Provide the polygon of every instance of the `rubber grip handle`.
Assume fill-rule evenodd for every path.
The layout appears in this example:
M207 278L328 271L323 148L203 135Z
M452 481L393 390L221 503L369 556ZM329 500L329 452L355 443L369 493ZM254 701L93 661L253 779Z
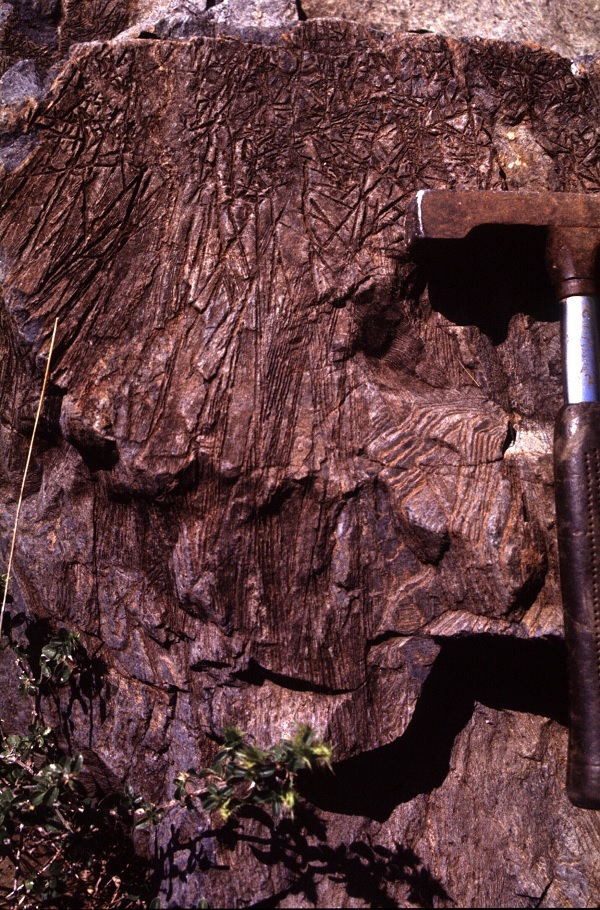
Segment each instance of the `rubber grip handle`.
M569 743L567 773L567 792L572 803L581 808L600 809L600 402L586 402L566 405L560 411L556 421L554 454L557 524L561 584L563 600L569 681Z

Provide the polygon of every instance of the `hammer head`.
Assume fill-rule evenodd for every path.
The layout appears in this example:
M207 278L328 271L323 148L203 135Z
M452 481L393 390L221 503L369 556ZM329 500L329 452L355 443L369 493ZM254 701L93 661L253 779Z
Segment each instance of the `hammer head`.
M595 259L600 240L600 194L542 193L432 189L419 191L412 199L406 211L405 232L409 249L413 249L423 240L464 238L473 228L482 225L528 225L548 228L548 267L556 285L559 297L593 292Z

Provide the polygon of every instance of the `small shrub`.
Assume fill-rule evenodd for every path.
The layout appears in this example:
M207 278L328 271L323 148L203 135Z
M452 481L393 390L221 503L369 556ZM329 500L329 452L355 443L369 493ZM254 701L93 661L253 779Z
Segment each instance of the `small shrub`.
M192 770L180 773L176 779L176 798L181 799L191 808L194 799L198 799L205 810L218 812L225 822L246 806L257 806L269 809L276 820L286 811L292 816L298 799L295 786L298 772L323 767L331 767L332 751L309 725L299 726L293 739L284 739L267 749L263 749L246 739L244 734L236 728L227 728L223 734L223 744L212 765L198 772Z
M55 693L88 664L89 659L78 634L62 628L41 649L35 661L28 650L16 645L8 633L8 642L17 655L21 693L32 700L32 721L26 733L6 735L0 724L0 857L5 874L0 881L0 902L5 906L34 910L40 906L101 908L109 905L116 910L161 906L149 896L150 865L135 855L131 837L134 830L157 822L162 811L127 787L124 793L89 793L80 780L83 763L82 755L69 755L60 746L54 731L42 721L39 696Z

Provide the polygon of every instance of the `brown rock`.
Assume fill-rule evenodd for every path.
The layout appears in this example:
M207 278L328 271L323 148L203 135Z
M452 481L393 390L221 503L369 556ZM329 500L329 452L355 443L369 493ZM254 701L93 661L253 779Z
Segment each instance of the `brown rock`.
M155 798L170 796L174 771L206 762L221 728L235 721L266 743L309 721L333 742L338 760L336 778L305 782L307 795L325 813L328 841L316 817L307 845L288 826L262 847L279 861L260 863L258 840L206 846L207 862L232 866L180 882L174 872L190 855L170 842L171 816L160 830L170 906L190 905L202 891L216 906L278 898L285 907L306 887L339 906L391 900L421 904L560 906L599 897L595 815L572 809L562 795L565 740L564 675L552 503L551 427L561 397L557 325L538 232L484 233L417 266L405 249L403 215L408 197L424 186L598 190L600 177L592 124L598 121L598 74L541 50L482 41L458 42L433 36L381 36L345 22L307 22L279 40L257 45L232 37L149 40L125 38L75 48L44 99L13 107L0 185L1 291L0 539L6 552L30 427L53 319L59 317L59 338L41 436L22 516L13 589L16 609L76 627L108 664L106 705L71 704L74 744L84 743L112 774ZM374 871L366 890L357 886L365 867ZM256 820L248 836L264 837L264 824Z

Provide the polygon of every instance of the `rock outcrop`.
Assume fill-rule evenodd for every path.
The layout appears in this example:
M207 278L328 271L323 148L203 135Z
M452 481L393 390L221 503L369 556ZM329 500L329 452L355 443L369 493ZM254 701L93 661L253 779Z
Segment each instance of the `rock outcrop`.
M214 905L325 906L585 906L600 895L599 815L570 807L563 790L566 746L564 664L552 488L551 427L562 397L557 312L545 273L543 232L483 230L462 244L444 244L435 260L415 263L405 247L404 212L411 193L426 186L597 192L600 188L597 130L600 78L596 62L576 64L542 48L428 35L381 34L342 20L287 23L293 4L279 3L281 23L244 22L240 38L220 6L170 3L163 19L133 3L102 4L106 16L67 2L53 38L26 60L13 60L0 81L0 293L0 540L5 554L53 321L60 323L43 423L23 510L12 590L16 611L77 628L108 669L101 697L69 704L73 741L118 781L129 781L150 798L169 798L175 771L208 761L222 727L234 722L264 743L291 732L299 720L316 726L336 749L336 774L303 782L312 810L273 834L256 818L226 844L207 835L208 820L169 816L157 835L165 866L165 905L190 907L203 895ZM37 4L53 24L54 5Z

